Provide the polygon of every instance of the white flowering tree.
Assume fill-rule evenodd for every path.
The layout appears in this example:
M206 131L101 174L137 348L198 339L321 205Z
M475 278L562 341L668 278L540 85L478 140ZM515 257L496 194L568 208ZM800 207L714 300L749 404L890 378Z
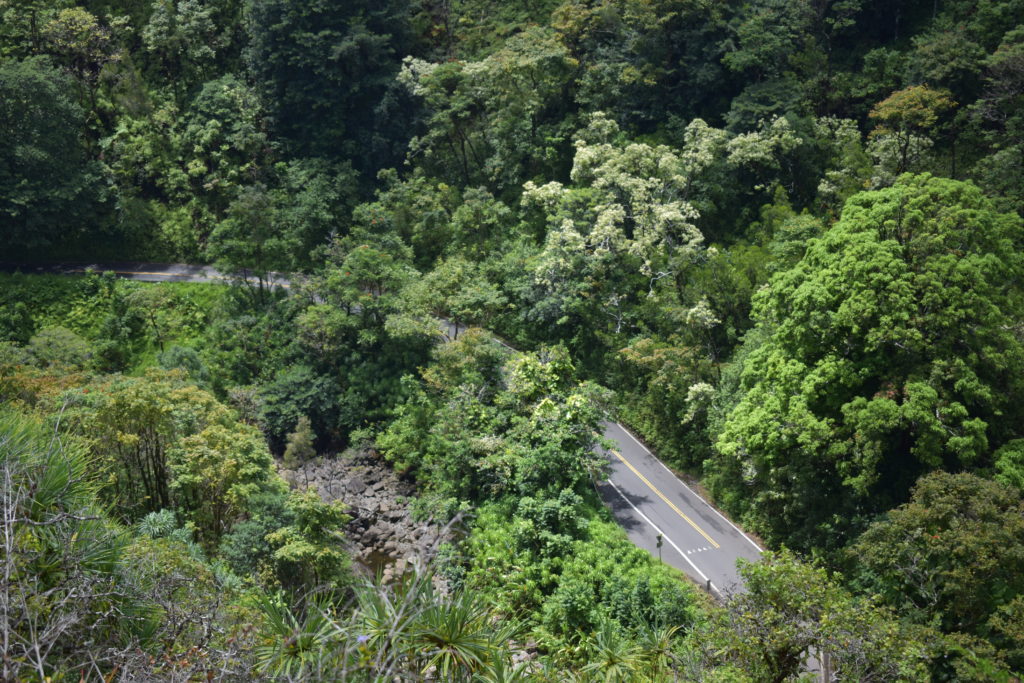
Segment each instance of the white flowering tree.
M704 250L697 204L701 175L716 163L734 167L764 167L776 164L777 156L801 143L785 119L778 119L746 134L732 135L697 118L686 127L682 149L625 140L615 122L599 112L578 135L570 186L555 181L540 185L531 181L524 184L523 205L527 210L539 210L547 224L545 247L532 266L539 315L563 325L584 308L600 310L604 319L612 321L615 333L622 332L626 323L623 303L642 292L652 297L668 283L678 305L685 305L683 290L687 266L699 258Z

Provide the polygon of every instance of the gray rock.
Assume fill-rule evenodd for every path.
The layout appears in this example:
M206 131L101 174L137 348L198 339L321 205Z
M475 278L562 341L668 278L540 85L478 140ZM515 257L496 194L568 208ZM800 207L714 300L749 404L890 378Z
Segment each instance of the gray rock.
M354 559L368 569L381 567L382 554L391 558L393 562L385 562L385 580L395 580L413 567L425 565L430 560L429 553L435 550L442 527L430 522L415 522L411 515L411 500L417 492L412 482L399 479L384 461L366 452L351 451L337 458L325 457L308 463L296 471L279 470L294 488L308 488L318 492L326 501L341 500L349 507L348 514L353 517L345 529ZM438 589L447 593L447 584L442 581Z

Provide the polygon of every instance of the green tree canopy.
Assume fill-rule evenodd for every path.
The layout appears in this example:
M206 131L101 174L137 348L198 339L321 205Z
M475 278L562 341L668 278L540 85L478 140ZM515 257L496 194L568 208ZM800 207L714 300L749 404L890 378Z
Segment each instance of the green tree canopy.
M778 275L755 298L755 315L767 340L745 360L743 379L744 397L730 415L716 444L723 457L712 464L724 489L744 488L750 493L749 518L771 538L832 546L842 539L829 536L850 526L860 514L882 510L903 499L917 475L929 469L989 466L993 450L1019 434L1022 383L1024 345L1015 330L1024 308L1020 293L1022 221L1017 215L999 213L973 184L926 176L904 176L889 189L859 194L848 200L840 220L820 239L812 240L802 261Z
M168 454L168 464L171 478L170 485L178 508L195 524L200 540L210 547L215 547L224 532L248 510L250 498L264 490L284 486L283 482L273 474L272 459L263 436L255 427L241 423L227 425L211 424L197 434L184 437Z
M89 160L83 134L86 121L85 113L75 101L72 80L54 68L43 57L0 63L0 227L8 247L21 248L41 247L76 236L94 215L102 190L99 164Z
M983 636L989 633L987 622L999 608L1024 593L1024 577L1019 568L1024 565L1024 503L1018 490L966 473L935 472L920 479L915 487L911 501L895 509L869 527L848 550L855 580L901 613L921 623L933 623L946 632L961 632Z
M153 370L140 378L113 377L95 381L84 388L65 393L63 398L70 404L66 420L86 439L97 458L95 465L101 473L102 493L108 501L117 503L119 514L128 519L136 519L145 513L171 507L174 500L172 463L168 453L184 438L195 435L216 424L227 429L233 422L233 414L211 395L185 383L181 371L161 372ZM200 458L192 463L197 467L205 467Z
M826 652L832 657L834 670L844 680L871 681L915 681L927 676L925 665L928 652L926 645L913 637L910 629L900 627L891 611L868 600L853 596L822 568L798 560L790 551L767 553L756 563L743 562L740 570L746 588L729 596L726 605L728 627L722 633L727 649L757 681L782 681L797 676L809 656Z
M343 2L272 0L249 0L244 7L249 41L247 53L248 66L267 107L274 131L301 153L337 158L349 152L370 168L381 168L382 160L364 152L374 143L378 152L388 145L388 138L404 139L400 130L389 129L387 136L373 135L388 119L387 113L395 115L385 98L399 65L398 45L404 47L409 34L407 3L390 0L381 3L362 0Z

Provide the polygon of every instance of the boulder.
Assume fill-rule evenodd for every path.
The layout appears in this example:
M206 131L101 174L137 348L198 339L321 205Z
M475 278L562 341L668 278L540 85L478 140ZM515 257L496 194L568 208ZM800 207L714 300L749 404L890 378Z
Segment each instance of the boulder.
M416 493L415 485L399 478L384 461L365 452L350 452L337 458L326 457L307 463L299 470L285 472L283 468L279 469L294 487L315 489L326 501L341 500L348 506L352 520L346 525L345 532L352 549L353 557L367 571L375 571L382 566L382 555L392 559L383 563L385 582L397 579L413 567L425 564L430 558L424 555L435 551L440 534L447 533L440 525L429 522L417 522L412 519L411 502Z

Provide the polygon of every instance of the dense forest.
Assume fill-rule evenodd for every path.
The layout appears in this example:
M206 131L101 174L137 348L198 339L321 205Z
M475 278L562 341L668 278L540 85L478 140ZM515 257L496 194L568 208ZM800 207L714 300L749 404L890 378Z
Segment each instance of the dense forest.
M0 590L0 680L786 681L808 677L808 661L828 654L836 681L1018 681L1024 664L1024 0L80 0L0 0L0 489L3 509ZM743 587L718 600L630 542L601 502L600 421L611 415L625 424L768 548L760 562L742 565ZM374 576L353 553L351 500L325 498L297 473L358 458L376 458L416 493L408 503L416 518L445 528L445 540L402 572ZM78 277L30 274L33 264L131 261L214 265L227 282L146 284L91 270Z

